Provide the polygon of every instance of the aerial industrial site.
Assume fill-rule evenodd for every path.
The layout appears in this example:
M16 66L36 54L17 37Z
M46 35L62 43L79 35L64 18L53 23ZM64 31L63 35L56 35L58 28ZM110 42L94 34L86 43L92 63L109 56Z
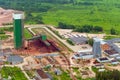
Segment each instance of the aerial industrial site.
M0 40L0 66L1 70L0 79L4 80L86 80L89 78L91 79L95 77L95 73L110 70L120 70L120 38L115 38L107 40L104 40L104 36L107 34L94 34L73 32L71 29L59 29L49 25L45 25L41 24L37 25L26 25L24 24L24 20L25 16L23 12L18 12L14 11L12 15L13 22L13 26L12 31L5 31L5 35L9 35L8 38ZM25 34L24 34L26 30L31 37L27 38L26 39ZM93 39L93 45L89 45L89 39ZM3 25L0 22L1 27L11 28L11 26L7 26ZM0 10L1 11L0 14L4 14L4 10ZM17 75L17 71L21 74L21 76ZM68 40L68 38L72 43L71 45ZM20 79L18 77L18 76L22 78ZM8 21L11 23L12 21ZM58 33L55 32L57 31ZM65 79L62 78L64 77Z

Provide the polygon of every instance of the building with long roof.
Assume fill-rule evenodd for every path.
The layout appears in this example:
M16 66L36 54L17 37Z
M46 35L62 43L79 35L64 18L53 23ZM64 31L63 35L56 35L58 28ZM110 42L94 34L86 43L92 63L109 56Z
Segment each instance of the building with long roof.
M9 57L8 55L7 61L12 64L18 64L23 62L23 58L17 55L10 55Z

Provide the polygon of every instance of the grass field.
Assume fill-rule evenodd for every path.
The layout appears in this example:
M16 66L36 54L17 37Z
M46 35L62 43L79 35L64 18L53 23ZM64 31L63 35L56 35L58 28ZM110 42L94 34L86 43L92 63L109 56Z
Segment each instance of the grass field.
M57 75L54 73L49 71L49 72L53 78L53 80L73 80L70 78L70 74L68 72L62 71L62 74L61 75ZM93 78L82 79L80 76L75 78L77 78L77 80L96 80ZM78 73L77 75L79 75Z
M13 32L13 27L7 27L3 28L0 28L0 39L3 40L8 39L9 35L6 35L5 32ZM24 31L24 35L25 39L33 38L32 37L33 35L29 32L27 28L25 28Z
M50 75L51 74L53 78L53 80L73 80L70 78L70 74L68 72L62 71L62 74L57 76L54 72L49 71Z
M32 37L33 35L29 32L27 28L24 29L24 33L25 39L33 38Z
M105 36L104 39L107 40L115 38L120 38L119 34L118 36L116 35L107 35L109 36Z
M100 26L104 28L104 32L105 32L109 33L109 29L110 31L111 27L114 27L120 34L120 22L119 24L120 18L119 19L120 11L120 0L33 0L35 1L29 0L29 2L25 0L24 1L16 0L13 1L9 0L0 0L0 6L4 8L11 8L17 10L25 11L26 14L25 15L26 17L25 22L31 24L39 24L41 23L48 24L56 26L58 26L58 23L61 22L68 24L69 24L80 26L88 24L86 25Z
M32 70L29 70L25 72L27 73L27 74L31 79L34 78L35 74L33 73L36 71Z
M48 11L47 12L33 13L32 14L33 16L37 16L38 15L42 16L42 21L46 24L50 24L55 26L59 26L58 25L59 22L63 22L67 24L77 25L81 26L86 24L91 25L97 26L101 26L103 27L105 32L109 33L109 31L112 27L116 28L117 31L120 32L120 21L119 23L120 19L119 17L120 13L120 0L77 0L78 4L74 5L73 4L57 5ZM79 3L80 2L82 3Z
M9 76L13 79L10 80L27 80L27 79L24 75L24 73L22 73L21 69L17 67L3 67L0 72L2 77L4 78L8 78Z
M1 28L0 29L0 40L4 40L9 38L11 36L4 34L7 32L12 32L13 31L13 27L3 27Z
M0 40L5 40L9 38L10 36L9 35L1 34L0 35Z

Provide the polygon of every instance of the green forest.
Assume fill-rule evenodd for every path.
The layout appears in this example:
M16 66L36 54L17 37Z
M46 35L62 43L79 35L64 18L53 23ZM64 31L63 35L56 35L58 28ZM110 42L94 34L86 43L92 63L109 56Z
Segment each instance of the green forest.
M110 71L100 72L96 74L96 80L120 80L120 72L116 70L112 70L114 71Z
M79 27L81 27L85 25L98 26L102 27L104 32L109 33L110 33L110 29L112 28L116 29L117 33L119 32L120 34L120 17L119 19L120 11L120 0L23 0L0 0L0 6L7 9L13 9L18 10L25 11L26 18L25 23L28 24L49 24L54 26L58 26L60 22L64 23L68 25L73 25Z

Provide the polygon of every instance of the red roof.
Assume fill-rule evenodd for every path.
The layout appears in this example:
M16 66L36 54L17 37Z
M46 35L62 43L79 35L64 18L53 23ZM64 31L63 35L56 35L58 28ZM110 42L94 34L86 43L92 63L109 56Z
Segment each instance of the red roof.
M40 70L37 70L37 72L42 79L44 79L49 78L47 74L42 70L38 69Z

